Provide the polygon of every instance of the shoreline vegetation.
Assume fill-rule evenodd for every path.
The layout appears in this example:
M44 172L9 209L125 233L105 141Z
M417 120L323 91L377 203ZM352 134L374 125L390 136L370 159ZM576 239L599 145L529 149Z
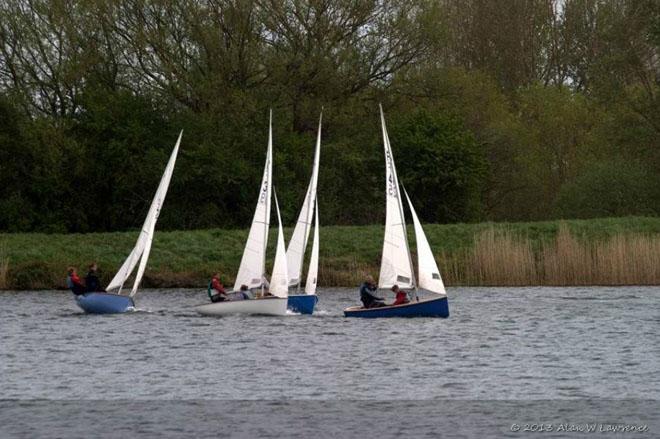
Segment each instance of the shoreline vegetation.
M586 285L660 285L660 217L627 217L584 220L570 220L518 223L428 224L424 226L446 286L525 286L536 285L559 286ZM78 267L80 273L84 274L89 263L96 260L101 269L102 283L106 285L134 244L138 232L126 232L77 234L44 234L36 233L0 234L0 290L64 289L66 268L71 265ZM212 273L220 270L223 282L231 286L240 261L247 230L210 229L186 231L157 231L142 287L205 287ZM357 286L366 273L377 276L379 272L383 225L367 226L322 226L320 232L321 244L319 274L319 286ZM271 230L268 253L272 258L275 233ZM409 241L415 253L414 233L409 226ZM287 228L287 241L293 229Z

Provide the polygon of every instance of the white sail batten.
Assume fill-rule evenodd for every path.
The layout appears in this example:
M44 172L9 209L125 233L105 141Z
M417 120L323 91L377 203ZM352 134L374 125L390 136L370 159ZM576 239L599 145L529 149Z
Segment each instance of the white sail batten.
M286 255L289 273L289 280L290 286L300 285L303 265L303 260L308 241L309 235L311 229L317 190L318 177L320 157L322 114L321 115L319 121L313 166L313 171L303 204L293 233L288 246Z
M402 288L411 288L415 287L413 269L407 241L406 231L396 170L387 132L383 112L381 106L380 111L386 163L386 212L385 231L378 288L391 288L394 284Z
M319 252L319 230L318 207L318 203L315 203L314 226L314 231L311 254L305 288L305 294L311 295L316 293L318 272Z
M284 298L288 297L288 287L289 287L287 262L286 253L279 206L276 194L275 196L275 200L278 223L278 234L276 251L271 278L270 289L270 293L277 297Z
M116 289L121 290L121 288L133 271L136 265L140 262L140 266L130 295L135 295L140 282L144 273L150 250L156 223L163 203L165 199L173 172L178 153L183 131L181 131L164 172L153 200L144 222L139 236L135 246L114 277L106 289L109 292Z
M234 285L234 291L239 291L241 286L245 284L249 288L256 288L261 286L265 270L266 251L270 218L270 209L272 186L272 111L271 111L269 127L269 133L266 160L257 204L246 244Z
M419 287L425 290L442 295L446 295L446 291L437 265L424 231L410 199L404 187L404 192L406 196L413 220L415 232L418 258L418 283Z

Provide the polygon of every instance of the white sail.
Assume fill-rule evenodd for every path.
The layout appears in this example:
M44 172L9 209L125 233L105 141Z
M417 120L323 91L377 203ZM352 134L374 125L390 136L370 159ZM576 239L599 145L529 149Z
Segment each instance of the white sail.
M276 211L278 220L278 234L276 251L271 278L270 289L270 293L278 297L284 298L288 297L288 289L289 285L288 278L288 271L286 253L280 213L279 207L276 195L275 196Z
M106 288L107 292L111 292L119 289L130 275L138 262L146 244L146 235L144 231L144 225L142 231L141 231L135 246L131 252Z
M315 294L316 290L318 273L319 249L319 230L318 207L318 203L315 203L315 214L314 218L315 222L314 227L314 232L312 245L312 249L308 271L305 288L305 293L309 295Z
M289 280L290 286L300 285L304 254L307 244L309 236L316 198L320 155L321 136L322 114L320 115L313 167L313 171L303 204L286 253L289 273Z
M177 157L183 131L181 131L164 172L153 200L144 222L139 236L135 246L128 257L124 262L106 289L109 292L117 289L121 293L121 288L134 269L138 262L142 260L130 295L132 296L136 293L147 263L156 222L167 193Z
M425 234L411 201L405 189L404 190L413 219L415 233L418 258L418 286L425 290L439 294L446 295L446 291L437 265Z
M382 107L380 109L386 164L386 212L385 231L379 282L379 288L390 288L395 284L402 288L414 288L413 269L407 239L397 175L393 157L386 128Z
M266 160L257 204L253 218L252 223L234 286L234 291L239 291L241 286L245 284L249 288L256 288L261 286L263 277L265 273L265 262L270 216L270 209L272 185L272 110L270 115L268 145L267 149Z
M144 251L140 260L133 287L130 293L131 297L135 295L144 274L150 253L151 245L152 245L155 222L153 222L147 239Z

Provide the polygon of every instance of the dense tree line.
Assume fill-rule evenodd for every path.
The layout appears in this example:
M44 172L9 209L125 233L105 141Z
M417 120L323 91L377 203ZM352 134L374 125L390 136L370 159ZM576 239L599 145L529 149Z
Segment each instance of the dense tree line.
M309 178L318 115L324 109L319 205L324 224L360 224L382 222L384 173L377 104L384 105L400 176L426 222L526 220L660 213L660 3L652 0L145 0L6 0L0 3L0 231L83 231L126 230L140 225L179 130L185 129L181 152L159 228L246 227L254 207L266 146L268 108L274 108L275 184L286 222L293 223Z

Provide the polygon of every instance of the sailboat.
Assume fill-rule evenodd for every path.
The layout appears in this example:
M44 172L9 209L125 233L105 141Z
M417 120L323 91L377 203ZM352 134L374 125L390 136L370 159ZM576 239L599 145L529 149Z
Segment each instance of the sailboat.
M233 292L240 292L243 285L252 290L265 290L266 254L270 218L272 185L272 113L271 111L267 155L258 200L250 230L234 285ZM196 306L194 310L203 315L217 316L235 314L286 315L289 280L285 247L278 202L275 195L275 201L279 227L275 257L270 284L270 296L261 295L253 299L224 301Z
M415 277L412 259L409 247L403 207L397 174L382 107L380 107L381 122L386 164L386 220L380 273L378 285L379 289L388 289L396 285L403 290L411 291L413 297L408 303L394 306L385 306L367 309L360 306L349 307L344 310L345 317L365 317L369 318L386 317L449 317L447 296L444 285L427 239L409 197L405 192L413 218L418 254L419 284ZM419 288L431 294L420 297Z
M135 246L118 271L104 292L93 292L82 295L76 296L76 302L78 306L88 313L98 314L121 313L134 309L135 305L133 300L144 274L150 253L157 220L168 190L178 153L183 131L181 131L170 157L148 212ZM122 294L123 286L139 262L138 269L130 293L126 295Z
M289 273L290 287L295 288L295 294L288 295L288 310L304 314L312 314L318 299L316 292L318 269L318 254L319 246L317 188L320 154L322 115L320 115L312 174L304 201L286 253ZM305 252L312 224L312 218L315 218L312 248L305 287L301 294L301 277Z

